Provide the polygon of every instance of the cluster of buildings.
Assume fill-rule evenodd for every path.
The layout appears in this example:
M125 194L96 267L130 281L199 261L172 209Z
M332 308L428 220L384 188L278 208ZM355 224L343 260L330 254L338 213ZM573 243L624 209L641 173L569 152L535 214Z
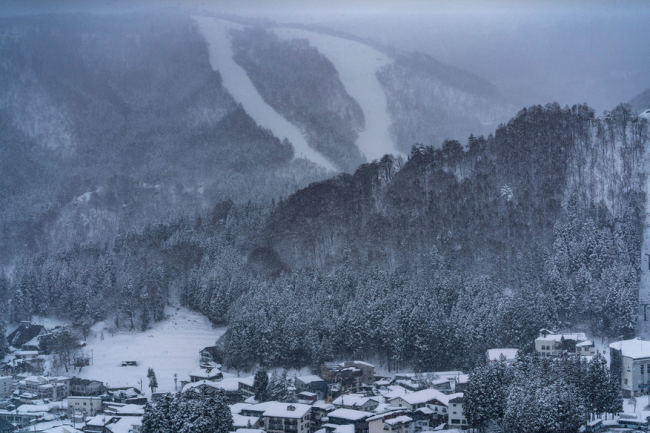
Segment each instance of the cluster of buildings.
M467 428L467 421L463 413L463 388L467 382L467 376L459 371L420 374L408 373L385 377L375 376L375 366L363 361L327 362L322 365L319 374L297 376L289 380L289 401L256 402L253 386L254 377L223 377L219 370L219 358L211 356L219 351L215 348L206 348L200 351L203 374L197 371L190 373L190 381L183 381L182 392L192 392L203 387L210 387L224 390L230 399L235 429L238 433L252 433L264 431L268 433L358 433L417 433L447 426Z

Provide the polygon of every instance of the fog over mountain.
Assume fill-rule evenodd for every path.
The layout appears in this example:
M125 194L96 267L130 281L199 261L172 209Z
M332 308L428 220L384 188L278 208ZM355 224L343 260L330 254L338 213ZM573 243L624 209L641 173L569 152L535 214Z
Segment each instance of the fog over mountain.
M268 378L264 369L294 369L319 373L323 363L357 358L390 379L398 372L454 371L454 402L466 402L467 423L475 427L498 426L503 431L575 432L590 419L623 411L623 396L638 394L643 387L626 387L620 361L606 359L607 341L650 337L650 5L644 1L5 1L0 4L0 363L6 374L74 375L136 388L154 355L162 392L176 391L194 365L198 368L198 351L205 348L212 360L199 365L231 385L229 399L244 400L253 382L257 400L295 401L287 375ZM233 431L232 416L222 390L165 396L143 409L142 433ZM495 348L521 354L513 370L501 362L486 364L486 352ZM32 329L30 319L62 326L20 342L20 329ZM448 423L441 413L423 411L431 423ZM541 333L558 337L540 348L535 339ZM337 382L327 389L336 397L349 383ZM550 331L581 337L580 346ZM214 408L210 416L197 414L198 407ZM88 348L99 358L89 366ZM16 359L38 353L37 361ZM425 388L435 385L413 375ZM200 419L201 429L186 420ZM362 370L340 366L355 375Z

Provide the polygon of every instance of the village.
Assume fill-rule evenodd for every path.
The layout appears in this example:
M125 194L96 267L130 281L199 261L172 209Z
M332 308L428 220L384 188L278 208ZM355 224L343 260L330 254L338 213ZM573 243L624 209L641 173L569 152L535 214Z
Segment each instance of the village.
M323 363L313 374L303 374L299 371L282 377L284 390L281 400L257 401L256 396L259 386L254 375L238 377L222 369L222 355L219 346L205 346L196 350L196 369L174 378L174 390L185 394L210 388L223 390L230 406L234 430L240 433L416 433L427 431L470 428L463 409L464 395L469 379L467 372L455 371L386 374L379 371L370 363L359 360ZM136 433L140 431L146 403L157 401L171 389L158 392L154 373L148 382L119 387L110 387L103 381L67 375L44 375L47 358L40 343L51 333L43 326L25 322L7 336L12 351L3 361L0 371L0 433L27 431L54 433ZM648 423L641 403L638 413L635 398L647 394L650 383L650 343L639 339L617 341L600 348L583 333L557 333L543 328L534 342L536 355L545 359L568 355L578 356L588 361L600 353L620 368L611 374L620 376L621 393L625 399L625 411L612 419L595 419L584 427L587 432L608 426L647 429ZM485 363L500 362L510 365L516 362L519 350L512 348L497 348L486 351ZM138 360L124 359L119 366L124 371L138 367ZM278 381L277 373L267 373L269 380Z

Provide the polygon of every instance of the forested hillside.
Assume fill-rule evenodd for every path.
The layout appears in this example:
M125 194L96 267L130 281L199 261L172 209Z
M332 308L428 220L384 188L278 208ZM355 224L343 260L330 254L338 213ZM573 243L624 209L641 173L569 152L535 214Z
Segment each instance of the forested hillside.
M25 259L17 266L14 281L4 283L14 321L35 313L73 318L75 326L84 331L96 320L112 318L116 327L142 328L161 318L168 294L178 292L182 303L207 315L214 323L230 325L224 344L227 364L241 369L259 365L302 366L341 356L373 357L393 369L410 364L422 369L471 368L490 347L527 347L542 326L578 326L596 335L631 336L635 327L640 269L640 246L645 193L644 151L648 141L648 121L633 116L629 106L622 105L598 119L587 105L564 108L554 105L528 107L489 137L470 136L466 144L447 140L441 149L415 144L406 160L390 157L360 166L356 171L313 184L275 203L245 204L221 201L194 216L153 224L99 242L82 244Z
M305 160L294 160L291 143L282 141L256 123L222 86L220 75L210 66L206 44L189 17L162 15L129 15L119 16L59 15L2 18L0 37L0 156L0 263L10 265L21 256L71 247L76 242L107 242L119 233L142 228L146 223L164 221L210 208L217 201L233 198L240 203L270 201L272 197L285 196L315 180L323 179L327 173Z

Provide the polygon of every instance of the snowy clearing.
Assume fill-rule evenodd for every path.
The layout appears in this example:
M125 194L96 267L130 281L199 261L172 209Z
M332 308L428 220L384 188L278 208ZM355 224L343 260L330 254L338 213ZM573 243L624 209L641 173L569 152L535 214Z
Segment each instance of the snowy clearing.
M360 132L357 145L368 161L379 159L386 154L400 154L390 137L388 128L393 123L388 112L387 98L376 76L376 72L383 66L393 61L388 56L367 45L351 40L299 29L287 28L276 28L272 30L281 38L286 39L303 38L308 40L312 46L316 48L333 63L348 94L358 102L363 111L365 119L365 130Z
M294 145L295 157L302 157L310 160L330 170L336 170L334 166L317 151L308 146L306 140L297 127L288 121L267 104L259 94L243 68L236 64L232 57L233 53L228 33L229 29L240 29L245 26L215 18L196 16L194 19L197 23L201 32L208 43L210 62L214 70L218 70L221 74L224 86L260 126L270 129L280 139L286 138Z
M174 391L174 373L178 374L178 385L180 390L180 380L189 380L189 372L199 369L199 351L205 347L214 345L217 339L225 332L225 328L214 328L206 317L182 307L166 307L166 313L169 317L166 321L154 324L152 329L145 332L131 333L119 333L112 336L106 331L103 332L105 340L101 340L101 332L104 327L104 322L97 323L93 329L96 335L89 337L86 349L93 354L93 365L83 368L81 373L73 373L78 377L103 381L107 387L140 387L139 382L142 378L142 391L149 396L147 373L149 367L154 369L159 386L157 392ZM137 367L121 367L122 361L137 361Z

